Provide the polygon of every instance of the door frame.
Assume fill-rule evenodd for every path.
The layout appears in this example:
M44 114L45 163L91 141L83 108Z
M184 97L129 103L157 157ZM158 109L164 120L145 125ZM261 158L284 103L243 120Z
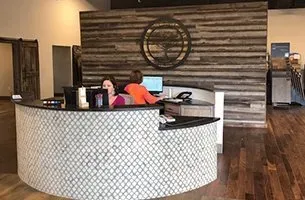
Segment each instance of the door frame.
M22 85L21 78L22 74L21 69L22 60L21 59L22 42L25 41L37 42L37 59L38 71L39 69L39 50L38 41L36 40L25 40L21 38L17 39L18 38L14 38L0 37L0 43L7 43L12 44L12 48L13 66L13 94L20 94L22 93L21 89ZM38 82L38 98L40 98L40 79Z

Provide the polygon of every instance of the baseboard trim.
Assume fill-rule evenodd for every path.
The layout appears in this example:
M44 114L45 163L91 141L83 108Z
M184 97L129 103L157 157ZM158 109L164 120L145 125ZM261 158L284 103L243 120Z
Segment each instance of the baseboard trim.
M0 96L0 100L10 100L12 98L9 96Z

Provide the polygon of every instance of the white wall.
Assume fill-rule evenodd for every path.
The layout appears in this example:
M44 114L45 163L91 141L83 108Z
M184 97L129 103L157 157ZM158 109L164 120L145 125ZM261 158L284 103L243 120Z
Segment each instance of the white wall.
M0 43L0 88L0 96L11 96L10 91L14 90L13 89L13 68L12 49L12 45L8 43Z
M97 10L91 3L88 3L93 0L84 0L1 0L0 13L0 37L32 39L38 39L39 47L40 76L41 98L53 96L53 74L52 51L52 45L70 46L75 45L80 45L80 34L79 11ZM101 0L98 9L102 6L109 5L108 0Z
M305 24L304 26L305 18L305 9L295 9L273 10L268 10L268 44L267 49L269 53L271 44L271 43L278 42L290 42L290 52L296 52L301 54L301 61L303 66L305 63Z

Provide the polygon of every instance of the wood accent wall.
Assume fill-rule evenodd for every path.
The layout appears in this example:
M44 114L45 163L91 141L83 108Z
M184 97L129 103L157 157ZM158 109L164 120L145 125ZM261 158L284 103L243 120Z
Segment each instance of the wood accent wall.
M139 69L146 75L163 75L165 82L177 81L193 83L194 85L201 84L213 85L216 90L225 91L225 113L224 120L226 126L248 126L261 127L265 126L266 108L266 56L267 34L267 2L256 2L254 3L241 3L210 5L136 9L86 12L80 13L83 74L83 84L88 85L99 85L103 76L111 74L120 80L128 80L128 76L131 70ZM145 27L152 21L164 15L180 20L188 29L192 38L192 51L184 64L173 70L164 71L158 70L147 64L140 52L140 39Z

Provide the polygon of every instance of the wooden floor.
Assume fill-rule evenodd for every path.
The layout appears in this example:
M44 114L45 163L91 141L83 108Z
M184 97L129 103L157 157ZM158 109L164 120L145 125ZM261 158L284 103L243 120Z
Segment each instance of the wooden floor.
M212 200L235 199L261 200L268 199L286 200L305 199L305 111L305 107L296 106L286 110L276 110L270 107L268 108L267 115L268 129L240 128L231 128L225 127L224 132L224 155L219 155L218 162L218 179L210 184L206 186L193 191L182 194L164 198L158 200ZM40 200L44 199L53 200L61 200L65 199L48 195L37 191L28 186L21 181L16 174L16 152L15 133L14 106L8 101L0 100L0 200Z

